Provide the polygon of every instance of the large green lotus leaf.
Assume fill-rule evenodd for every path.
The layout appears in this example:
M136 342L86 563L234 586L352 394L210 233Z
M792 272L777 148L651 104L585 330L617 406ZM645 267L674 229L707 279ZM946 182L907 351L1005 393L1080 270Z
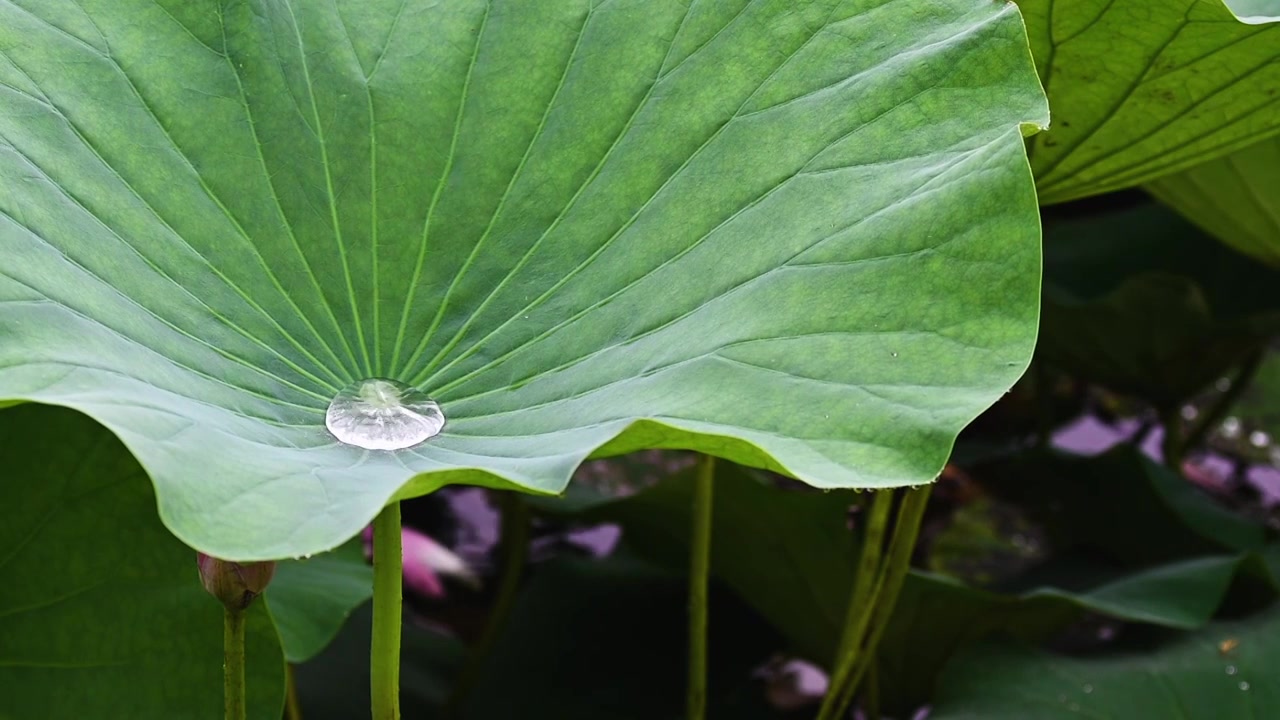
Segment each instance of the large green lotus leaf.
M1216 623L1196 632L1150 649L1119 652L1095 658L1070 658L1012 645L994 645L976 649L953 660L944 676L939 697L929 717L935 720L1026 720L1051 720L1086 717L1102 720L1130 720L1134 718L1249 720L1272 717L1280 703L1280 685L1273 670L1280 661L1280 614L1275 609L1242 621Z
M336 2L90 0L0 4L0 397L71 405L116 431L154 478L165 523L192 546L236 560L293 556L330 549L351 536L393 496L420 494L447 482L490 483L556 493L583 457L649 446L688 447L780 470L821 486L887 486L931 481L960 428L1010 386L1029 361L1037 317L1038 224L1021 128L1048 122L1016 7L996 2L581 0L340 0ZM325 408L340 388L375 375L420 387L444 406L445 433L412 451L370 452L337 443L324 429Z
M1230 152L1280 131L1280 24L1260 13L1265 5L1280 12L1275 0L1238 0L1231 4L1216 0L1019 0L1039 73L1053 109L1053 130L1031 140L1029 150L1041 202L1047 204L1137 185Z
M373 575L371 566L365 561L360 541L352 541L333 551L305 560L287 560L279 563L274 578L266 593L272 616L280 636L286 659L292 663L304 662L322 650L338 633L349 614L372 596Z
M86 416L60 408L29 404L0 412L0 509L0 717L56 720L90 718L222 718L223 609L200 585L194 553L170 534L156 517L154 492L141 468L114 436ZM262 720L278 720L284 705L284 675L280 641L262 602L250 609L247 631L248 716Z
M1215 236L1235 248L1273 266L1280 266L1280 139L1269 139L1227 156L1203 163L1183 172L1163 177L1147 186L1154 195Z

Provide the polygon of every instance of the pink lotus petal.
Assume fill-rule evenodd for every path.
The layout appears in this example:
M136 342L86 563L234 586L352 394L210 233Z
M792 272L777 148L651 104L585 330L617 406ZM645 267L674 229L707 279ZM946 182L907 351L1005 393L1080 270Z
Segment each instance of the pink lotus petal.
M440 575L453 577L472 587L479 587L479 578L464 560L426 534L406 526L402 530L402 547L403 579L406 587L422 595L433 598L445 597L445 589ZM362 534L366 555L372 557L373 527L367 527Z

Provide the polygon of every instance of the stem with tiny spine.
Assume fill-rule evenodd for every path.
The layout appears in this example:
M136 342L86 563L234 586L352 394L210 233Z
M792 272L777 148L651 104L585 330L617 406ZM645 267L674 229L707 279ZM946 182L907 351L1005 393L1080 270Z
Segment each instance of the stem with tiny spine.
M245 673L245 609L229 606L224 606L224 686L225 716L226 720L246 720Z
M714 457L704 455L695 473L693 500L691 508L692 516L689 591L689 646L686 715L687 720L702 720L705 716L707 689L707 654L708 600L712 534Z

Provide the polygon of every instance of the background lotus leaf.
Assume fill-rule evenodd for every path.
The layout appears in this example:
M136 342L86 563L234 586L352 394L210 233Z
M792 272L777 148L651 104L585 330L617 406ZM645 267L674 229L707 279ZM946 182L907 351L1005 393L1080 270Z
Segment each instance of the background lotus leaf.
M1085 716L1102 720L1148 717L1177 720L1197 718L1248 719L1267 717L1280 700L1270 674L1280 652L1276 610L1241 621L1215 623L1195 633L1174 639L1156 647L1117 652L1099 657L1070 658L1013 645L994 645L972 650L956 660L944 677L940 694L931 717L937 720L1041 718L1051 720Z
M1280 26L1274 22L1280 15L1273 0L1078 0L1019 0L1039 73L1053 110L1053 130L1031 140L1029 149L1041 203L1049 204L1138 185L1280 133ZM1267 17L1257 15L1267 5L1276 10Z
M0 717L58 720L104 717L221 719L224 715L222 691L223 607L201 587L195 553L172 536L156 517L154 491L136 461L110 433L83 415L61 408L29 404L0 412L0 466L6 469L0 484L0 506L9 511L0 527L0 705ZM262 602L249 610L246 632L247 700L250 718L276 720L284 706L284 663L279 639Z
M1227 244L1274 267L1280 266L1280 139L1269 139L1227 156L1197 165L1183 172L1162 177L1149 185L1148 189L1158 198Z

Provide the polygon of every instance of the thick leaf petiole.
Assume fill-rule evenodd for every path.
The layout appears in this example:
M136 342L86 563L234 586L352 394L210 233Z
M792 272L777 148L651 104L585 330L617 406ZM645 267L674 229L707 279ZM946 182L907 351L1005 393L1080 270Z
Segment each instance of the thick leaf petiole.
M691 510L692 520L689 590L689 646L686 720L702 720L705 715L706 698L708 603L713 507L714 457L704 455L695 474L695 485Z
M400 655L402 614L402 554L401 515L399 503L393 502L382 510L374 521L373 561L374 567L373 622L371 649L371 711L373 720L400 720L399 697Z
M245 610L228 606L224 610L224 684L225 716L226 720L244 720L246 716L245 673Z
M851 703L859 684L873 662L880 639L890 619L906 574L932 486L907 490L903 495L885 554L881 556L887 518L893 497L893 491L880 491L874 498L863 543L863 551L846 622L829 688L818 715L818 720L833 720L842 716ZM872 565L876 566L874 572L868 572Z

